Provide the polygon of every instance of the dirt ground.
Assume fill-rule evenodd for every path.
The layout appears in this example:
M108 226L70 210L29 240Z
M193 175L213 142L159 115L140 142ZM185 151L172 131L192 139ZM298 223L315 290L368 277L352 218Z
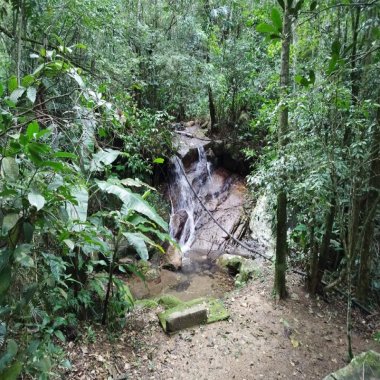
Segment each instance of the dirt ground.
M291 274L287 280L291 298L280 303L271 297L272 279L271 268L263 266L260 277L252 281L245 287L231 292L225 296L225 303L231 314L230 320L186 330L173 336L166 336L160 327L156 316L157 310L136 310L129 315L127 327L117 336L111 337L100 329L95 331L94 343L78 342L69 344L67 348L73 367L63 378L70 379L163 379L213 380L284 379L320 379L346 364L346 338L345 305L343 301L335 298L329 302L322 300L311 300L303 289L300 277ZM354 310L354 323L353 346L355 355L372 348L380 353L380 345L374 342L371 336L374 330L379 329L379 313L366 317L359 310Z

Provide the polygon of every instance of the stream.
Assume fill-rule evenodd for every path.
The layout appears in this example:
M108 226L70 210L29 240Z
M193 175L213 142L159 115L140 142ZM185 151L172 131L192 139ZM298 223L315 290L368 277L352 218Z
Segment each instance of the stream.
M229 248L233 249L231 240L227 234L221 230L204 209L205 206L216 221L227 231L239 239L243 236L248 227L248 219L245 215L244 208L246 189L244 179L240 176L229 171L220 165L218 158L212 150L210 141L204 135L199 126L187 127L185 133L179 135L177 143L178 147L178 155L172 158L170 164L170 180L167 187L167 196L171 203L170 234L178 243L180 250L174 249L182 262L181 271L172 271L165 269L161 269L159 277L144 283L136 279L130 285L132 292L136 298L148 298L157 296L161 294L172 294L185 301L203 296L222 297L224 293L232 289L234 281L229 275L221 271L216 264L217 257Z

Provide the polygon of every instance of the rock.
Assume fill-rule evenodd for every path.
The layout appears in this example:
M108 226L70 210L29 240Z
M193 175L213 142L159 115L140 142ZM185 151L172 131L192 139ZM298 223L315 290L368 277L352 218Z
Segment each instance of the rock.
M163 257L163 263L162 267L169 270L176 271L180 270L182 266L182 255L179 249L173 246L170 246L167 251L165 255Z
M181 236L184 227L188 218L188 214L186 210L182 209L181 209L171 216L170 220L170 224L172 231L172 235L174 239L178 240Z
M354 380L358 379L369 380L373 380L380 379L380 354L374 351L368 351L362 353L354 358L349 365L331 374L324 378L324 380Z
M266 256L271 257L274 255L275 245L275 240L272 231L272 216L268 209L268 203L269 203L267 195L261 195L257 200L256 204L251 214L250 219L250 223L249 227L251 231L251 236L255 243L255 247L261 250Z
M183 148L180 152L181 157L184 167L187 168L193 163L197 161L198 157L198 148L194 147L195 148L189 148L186 150Z
M158 304L162 305L165 309L168 309L176 307L180 305L183 305L184 303L176 297L171 295L161 295L157 300Z
M247 281L255 277L259 274L259 270L253 260L242 258L242 262L238 276L236 277L235 284L238 286L244 285Z
M184 123L185 127L193 127L196 123L196 121L192 120Z
M144 274L146 282L147 281L152 281L157 279L160 278L160 270L158 268L154 268L152 267L151 269L147 270L145 274Z
M207 120L205 121L201 124L201 128L204 129L208 129L210 126L210 122L211 121Z
M217 263L219 267L226 270L227 269L230 274L236 276L235 281L235 286L241 286L245 284L249 280L253 278L259 274L259 270L253 260L244 258L239 256L228 254L222 254L218 259Z
M168 333L171 333L179 331L183 329L207 323L207 308L203 305L196 305L192 307L181 311L175 312L168 316L166 320L166 329Z
M217 264L221 269L226 269L228 270L230 274L235 275L240 272L239 271L242 263L242 257L234 255L228 254L224 254L218 257Z
M195 307L199 307L199 309L206 309L206 321L201 323L197 322L193 326L198 324L207 323L211 323L223 320L228 319L230 315L228 311L221 300L212 298L201 298L193 300L187 302L183 302L176 306L158 314L159 319L162 327L164 331L169 332L167 328L167 322L173 314L180 313L193 309Z

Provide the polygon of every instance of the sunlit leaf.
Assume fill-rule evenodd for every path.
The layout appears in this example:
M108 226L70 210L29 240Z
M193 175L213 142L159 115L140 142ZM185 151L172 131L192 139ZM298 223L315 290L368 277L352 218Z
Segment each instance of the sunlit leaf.
M36 135L39 131L40 130L38 122L35 119L33 122L29 123L27 128L26 133L30 140L36 137Z
M136 211L146 216L166 230L168 226L166 222L157 213L140 195L133 193L129 190L111 183L103 181L97 181L99 188L107 193L116 195L123 202L122 213L127 215L129 211Z
M28 199L30 204L35 207L36 207L37 211L41 210L44 207L45 203L45 197L40 194L36 192L30 192L28 195Z
M277 29L277 31L281 33L282 31L282 16L280 11L276 8L272 8L271 13L271 19L273 23L273 24Z
M8 81L8 91L11 92L12 92L18 88L18 84L17 77L15 76L11 76Z
M2 234L3 236L7 234L17 223L20 218L18 213L9 213L4 216L2 226Z
M277 34L278 31L276 27L270 24L266 23L261 23L257 25L256 30L257 31L261 33L272 33Z
M32 245L30 244L22 244L18 246L17 246L14 253L15 261L19 263L22 266L29 268L34 266L34 261L30 255L32 247Z
M162 164L165 162L165 159L160 157L156 158L153 160L153 163Z
M21 88L21 87L16 89L11 93L10 98L10 99L13 103L17 104L18 101L22 96L25 92L25 88Z
M94 154L90 164L90 170L93 171L102 170L105 166L110 165L116 160L120 153L120 151L115 150L106 148L108 149L101 149L95 154Z
M123 233L123 235L127 240L130 245L134 247L142 260L148 260L149 256L145 240L143 235L139 233Z
M1 177L7 181L14 182L18 179L19 175L19 167L15 158L13 157L5 157L0 160L1 167Z
M34 87L28 87L27 92L27 97L31 102L33 105L36 99L37 91L38 90Z

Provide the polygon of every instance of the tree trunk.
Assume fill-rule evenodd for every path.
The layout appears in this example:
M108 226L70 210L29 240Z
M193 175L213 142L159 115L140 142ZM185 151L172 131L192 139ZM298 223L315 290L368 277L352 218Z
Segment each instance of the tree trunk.
M213 94L212 89L210 83L208 86L208 92L209 108L211 127L211 132L215 132L215 128L217 121L216 114L216 110L214 102Z
M214 133L217 122L216 110L212 88L210 82L207 87L208 95L209 110L211 127L211 132ZM210 5L209 0L205 0L204 5L204 9L206 16L206 23L205 28L207 35L209 34L209 30L211 22L210 15L211 9ZM206 60L206 64L210 63L210 58L208 42L207 41Z
M336 212L336 203L335 196L333 196L330 207L326 215L325 226L325 230L323 235L319 254L318 267L318 273L317 277L316 282L314 286L312 294L315 294L319 285L321 284L325 270L327 269L327 264L330 245L331 237L333 229Z
M276 293L280 299L284 299L287 295L286 288L286 270L287 244L287 197L285 191L281 191L277 196L277 214L276 237L276 249L275 272L275 281L274 288Z
M307 287L309 292L310 292L313 296L316 292L318 281L318 246L315 237L315 230L314 221L312 221L313 225L311 226L310 237L310 252L309 267L307 283Z
M275 277L274 290L281 300L286 297L286 275L287 241L287 196L285 183L286 179L284 174L280 179L281 187L277 195L276 249L275 270ZM290 8L289 1L285 1L283 16L282 48L281 53L281 69L280 78L281 96L280 101L283 103L280 111L278 137L278 146L280 159L284 157L284 149L286 145L286 136L288 129L288 113L287 98L289 86L290 45L291 43L291 29Z
M360 265L356 296L362 302L367 302L370 288L371 255L371 248L374 231L374 221L376 214L376 208L379 202L380 188L380 110L378 107L377 116L377 123L373 138L371 157L371 161L369 185L369 189L366 201L366 214L370 219L363 227L363 242L360 251Z

